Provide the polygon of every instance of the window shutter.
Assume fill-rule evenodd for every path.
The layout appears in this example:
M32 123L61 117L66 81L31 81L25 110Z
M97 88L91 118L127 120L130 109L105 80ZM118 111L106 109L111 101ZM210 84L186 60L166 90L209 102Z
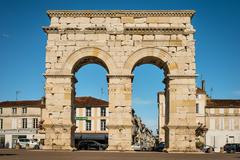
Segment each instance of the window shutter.
M95 129L94 122L96 121L92 120L91 121L91 131L94 131Z
M82 108L82 116L85 117L86 115L86 108Z
M27 118L27 128L31 128L32 130L33 126L33 118Z
M97 131L100 131L101 127L101 123L100 119L97 119Z
M97 107L96 110L97 108L97 117L100 117L101 113L101 107Z

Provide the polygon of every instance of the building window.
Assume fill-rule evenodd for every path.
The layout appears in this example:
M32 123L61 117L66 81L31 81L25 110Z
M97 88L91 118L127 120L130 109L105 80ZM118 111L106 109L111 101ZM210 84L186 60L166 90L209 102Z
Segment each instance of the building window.
M12 114L17 114L17 108L15 107L13 108L12 109Z
M210 125L209 129L211 130L215 130L215 119L211 118L210 121Z
M219 128L220 130L224 130L224 118L220 118L219 121Z
M197 102L196 107L196 113L199 113L199 104Z
M3 119L0 119L0 129L3 129Z
M224 109L222 107L220 110L219 108L219 113L222 114L224 114Z
M33 128L38 128L38 118L33 118Z
M105 107L101 107L101 117L105 117L106 115L106 108Z
M86 129L87 131L91 131L91 120L86 120Z
M210 114L214 114L215 113L215 109L214 108L210 108Z
M235 126L234 128L234 119L229 119L229 130L234 130Z
M27 108L25 107L22 108L22 113L25 114L27 113Z
M106 120L101 120L101 131L105 131L106 129Z
M27 118L22 118L22 128L27 128Z
M12 118L12 129L17 129L17 118Z
M3 114L3 108L0 108L0 114Z
M89 116L90 118L91 114L91 107L86 107L86 116Z
M229 108L229 114L233 114L234 113L234 109L233 108Z

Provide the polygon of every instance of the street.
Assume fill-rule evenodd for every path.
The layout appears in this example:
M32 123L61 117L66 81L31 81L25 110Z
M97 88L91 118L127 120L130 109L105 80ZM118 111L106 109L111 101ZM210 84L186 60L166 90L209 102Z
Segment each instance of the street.
M4 150L0 150L0 160L49 160L47 159L56 160L80 160L78 159L87 160L124 160L138 160L199 160L210 160L214 159L219 160L233 160L240 159L240 154L212 153L213 154L193 153L171 153L149 152L112 152L100 151L102 152L96 151L77 151L73 152L61 151L54 151L32 150L8 150L2 149Z

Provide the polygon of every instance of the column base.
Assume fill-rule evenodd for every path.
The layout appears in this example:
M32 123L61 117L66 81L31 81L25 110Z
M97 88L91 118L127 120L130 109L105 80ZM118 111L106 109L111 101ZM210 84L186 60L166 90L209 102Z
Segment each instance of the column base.
M183 126L169 125L164 127L166 136L165 135L166 141L166 151L171 153L172 152L185 152L183 153L190 152L198 152L197 148L196 150L195 137L195 126Z

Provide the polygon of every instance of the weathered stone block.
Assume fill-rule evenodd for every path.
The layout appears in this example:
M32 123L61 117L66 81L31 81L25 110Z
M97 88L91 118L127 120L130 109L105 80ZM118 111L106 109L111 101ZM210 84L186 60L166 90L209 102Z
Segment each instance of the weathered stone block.
M61 45L66 46L70 45L74 45L77 43L74 41L67 40L65 41L56 41L56 45L61 46Z
M170 23L170 18L168 17L147 17L147 18L146 22L149 23Z
M105 22L105 18L91 18L90 21L91 23L96 24L103 24Z
M109 35L107 34L97 34L98 39L101 40L108 40L109 39Z
M76 17L75 20L76 24L77 23L85 24L90 23L90 18L86 17Z
M68 33L67 35L67 39L71 40L75 40L75 34L73 33Z
M53 33L55 34L48 34L48 40L60 40L60 35L56 33L57 34Z
M75 36L75 40L84 40L85 39L85 35L83 34L76 34Z
M142 40L143 39L142 35L133 35L132 38L132 40Z
M132 17L121 17L121 22L124 23L134 23L134 18Z
M155 39L158 40L170 40L170 35L155 35Z
M122 35L117 35L116 38L116 40L125 40L125 35L120 34Z
M147 19L145 18L134 18L134 21L136 24L141 23L146 23Z
M154 40L154 35L144 35L143 38L143 40Z

